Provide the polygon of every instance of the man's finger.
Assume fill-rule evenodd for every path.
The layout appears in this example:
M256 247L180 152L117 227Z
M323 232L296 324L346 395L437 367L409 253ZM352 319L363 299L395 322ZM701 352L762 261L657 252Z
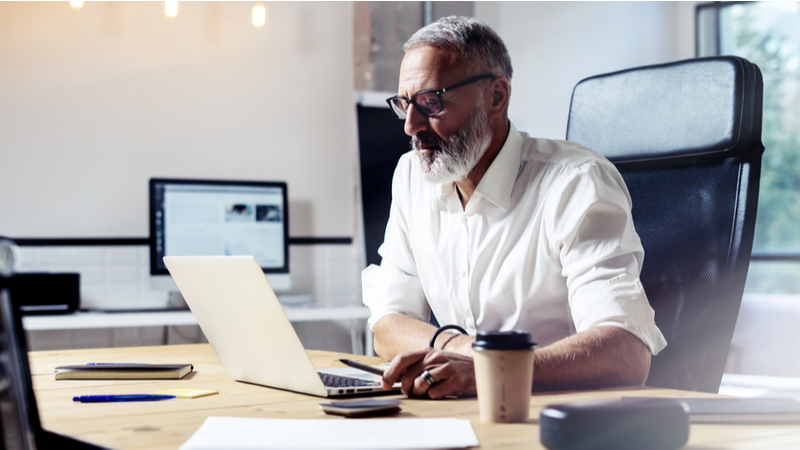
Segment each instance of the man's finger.
M426 369L426 364L424 358L413 365L408 367L402 376L401 388L403 393L408 396L419 396L424 395L425 390L420 389L417 385L418 381Z
M446 364L436 368L435 371L430 371L436 383L430 387L427 391L428 396L432 399L440 399L450 395L458 395L461 390L461 383L458 376L451 364Z
M388 368L384 372L382 383L384 388L390 387L412 366L423 360L425 356L431 349L426 349L400 354L395 357Z
M413 394L416 396L424 396L435 385L440 382L445 381L440 375L440 369L431 367L424 370L413 380Z

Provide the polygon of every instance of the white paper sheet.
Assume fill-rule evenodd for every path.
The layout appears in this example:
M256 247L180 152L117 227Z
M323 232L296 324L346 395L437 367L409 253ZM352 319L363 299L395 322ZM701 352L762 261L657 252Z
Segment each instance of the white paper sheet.
M392 419L298 420L226 417L208 417L200 428L179 449L184 450L237 449L427 449L462 448L478 446L479 442L469 421L452 418L422 419Z

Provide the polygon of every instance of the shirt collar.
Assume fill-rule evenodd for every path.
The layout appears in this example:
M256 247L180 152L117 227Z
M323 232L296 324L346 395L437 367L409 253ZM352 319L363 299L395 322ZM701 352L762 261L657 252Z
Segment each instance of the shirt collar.
M484 197L505 212L509 209L511 201L511 194L519 169L522 147L524 141L522 135L509 120L509 132L504 144L478 185L475 192ZM457 197L454 183L441 183L436 186L436 199L444 206L455 211L461 211L461 204Z
M452 212L456 212L461 211L461 205L455 187L455 183L440 183L435 186L436 198L435 202L437 201L448 210Z
M502 148L482 178L475 191L505 212L511 207L511 193L516 180L519 169L523 142L523 137L510 121L508 136Z

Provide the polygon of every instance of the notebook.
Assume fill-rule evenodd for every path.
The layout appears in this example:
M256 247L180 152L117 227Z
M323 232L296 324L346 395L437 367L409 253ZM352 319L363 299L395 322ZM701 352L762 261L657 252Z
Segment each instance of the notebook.
M379 376L349 368L316 370L259 265L252 256L165 256L164 262L227 374L235 380L322 397L329 397L387 393L381 388ZM399 391L399 383L393 391Z
M181 379L190 373L193 369L193 364L128 364L103 363L99 364L92 364L59 366L55 368L55 380L121 380L174 379Z

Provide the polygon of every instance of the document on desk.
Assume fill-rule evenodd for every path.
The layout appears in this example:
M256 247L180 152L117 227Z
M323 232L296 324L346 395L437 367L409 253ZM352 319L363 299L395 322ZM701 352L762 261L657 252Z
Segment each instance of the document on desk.
M479 442L469 421L454 418L414 419L353 419L338 420L311 419L305 420L227 417L208 417L199 429L179 449L184 450L231 449L429 449L462 448L478 446Z

